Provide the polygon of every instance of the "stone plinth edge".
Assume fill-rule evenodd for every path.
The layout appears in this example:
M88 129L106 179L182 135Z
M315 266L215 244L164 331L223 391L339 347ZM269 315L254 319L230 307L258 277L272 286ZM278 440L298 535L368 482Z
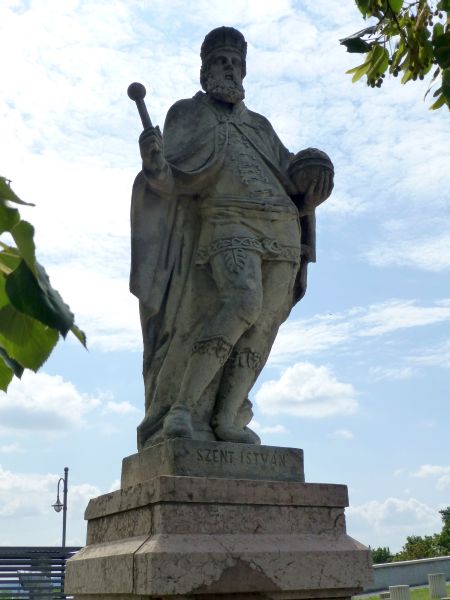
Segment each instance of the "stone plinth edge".
M172 502L187 504L193 503L212 504L263 505L292 506L312 506L344 508L348 506L348 493L347 486L339 484L330 484L286 482L281 486L279 482L251 480L232 480L192 477L159 476L137 485L105 494L91 500L85 512L85 520L90 520L157 503Z

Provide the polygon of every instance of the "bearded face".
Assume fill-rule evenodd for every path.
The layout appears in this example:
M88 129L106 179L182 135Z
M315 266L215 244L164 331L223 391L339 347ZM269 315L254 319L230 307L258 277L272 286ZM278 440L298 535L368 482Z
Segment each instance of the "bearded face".
M240 58L236 53L232 52L223 51L212 57L205 69L202 83L206 92L214 98L221 101L232 104L236 104L244 99L245 93L242 83L242 63Z

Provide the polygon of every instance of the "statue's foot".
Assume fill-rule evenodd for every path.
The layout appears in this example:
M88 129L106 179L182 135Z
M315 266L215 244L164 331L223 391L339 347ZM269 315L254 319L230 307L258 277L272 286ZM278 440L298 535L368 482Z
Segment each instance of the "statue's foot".
M258 435L246 427L244 429L236 427L235 425L223 424L219 423L213 427L215 435L219 440L229 442L252 444L260 444L260 439Z
M186 438L193 438L193 429L190 411L186 408L180 408L171 409L164 420L163 431L164 438L175 438L179 437Z

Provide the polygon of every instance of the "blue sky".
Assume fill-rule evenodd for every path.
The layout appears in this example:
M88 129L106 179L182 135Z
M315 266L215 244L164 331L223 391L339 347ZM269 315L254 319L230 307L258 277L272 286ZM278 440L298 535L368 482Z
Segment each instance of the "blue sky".
M352 0L318 0L311 2L234 0L226 2L200 0L187 11L184 1L136 0L3 0L0 9L0 50L3 62L0 84L0 173L12 179L15 192L37 205L22 212L35 225L39 257L88 336L88 353L74 339L65 341L37 375L27 374L0 398L0 545L59 544L62 518L52 510L57 481L66 465L70 468L68 543L84 544L83 511L90 497L117 488L122 458L136 451L136 427L142 416L141 341L136 300L128 293L129 243L129 199L133 179L140 167L137 140L141 130L137 112L125 93L130 81L142 81L148 89L147 103L153 122L161 125L171 104L198 91L199 51L204 35L219 24L240 28L248 40L246 105L269 118L282 140L293 152L312 145L328 152L336 167L335 189L330 200L318 210L318 262L310 267L308 293L281 329L267 365L253 391L254 424L265 444L304 448L307 481L346 483L349 487L348 531L363 543L400 549L407 534L430 534L440 529L439 509L450 504L450 437L449 433L450 305L449 119L444 109L434 114L422 100L427 82L403 85L388 77L380 90L352 84L346 70L357 64L358 56L347 54L337 40L364 26Z

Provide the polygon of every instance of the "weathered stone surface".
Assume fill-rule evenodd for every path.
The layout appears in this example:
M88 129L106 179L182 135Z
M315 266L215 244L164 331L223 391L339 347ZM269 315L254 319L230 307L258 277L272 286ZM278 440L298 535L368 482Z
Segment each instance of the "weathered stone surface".
M70 559L70 565L68 564L66 573L65 588L66 593L75 594L83 594L87 593L96 594L128 594L134 592L134 554L145 542L148 536L124 539L108 543L86 546Z
M260 591L281 591L306 589L362 587L366 581L370 563L364 547L345 535L336 538L327 536L263 535L237 535L154 536L143 545L136 554L136 593L141 594L165 595L199 593L246 593Z
M159 475L168 475L217 478L273 480L278 481L304 481L303 451L299 449L220 442L199 441L181 438L175 438L163 442L123 459L121 487L124 488L141 483Z
M77 594L79 600L89 595L132 594L134 598L190 597L212 598L217 594L235 594L237 598L287 598L329 598L346 597L359 592L371 576L370 552L346 534L344 508L349 503L345 486L306 483L162 476L91 501L86 514L88 520L88 544L73 562L69 560L66 577L66 591ZM126 572L115 568L119 556L125 560L120 565Z
M156 504L152 506L138 508L91 520L88 525L87 544L92 544L123 539L133 536L156 534L233 534L237 531L245 535L256 534L305 534L338 536L345 533L345 523L344 510L340 508L308 507L300 506L236 505L192 504Z
M133 570L126 574L117 571L116 555L109 559L103 555L111 546L107 544L87 546L83 552L82 561L91 562L89 572L78 569L75 562L69 564L66 581L66 593L80 593L81 589L87 594L129 593L130 572L134 573L134 594L154 597L202 593L229 593L233 594L263 592L333 589L358 591L367 582L370 571L370 558L365 548L344 534L336 537L324 535L246 535L242 534L226 535L171 535L158 534L151 536L128 558L127 565L133 562ZM75 579L80 583L74 586Z
M253 480L232 480L205 478L161 476L135 486L100 496L91 500L85 512L85 519L90 520L160 502L182 503L263 505L296 506L320 506L329 508L338 507L348 507L348 493L346 485L309 483L261 481Z

